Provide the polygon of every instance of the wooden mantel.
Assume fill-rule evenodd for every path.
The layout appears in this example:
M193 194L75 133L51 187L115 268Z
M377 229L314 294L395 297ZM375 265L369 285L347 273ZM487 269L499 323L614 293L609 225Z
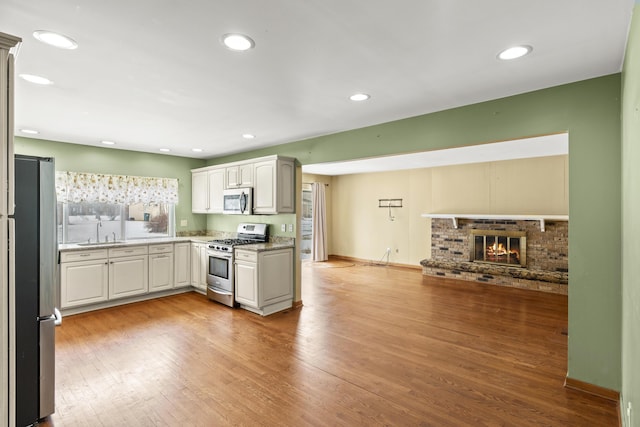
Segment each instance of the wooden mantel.
M540 229L543 233L545 230L545 220L554 221L569 221L569 215L520 215L486 214L445 214L425 213L420 216L427 218L450 219L452 220L454 228L458 229L458 219L479 219L502 220L524 220L539 221L540 225Z

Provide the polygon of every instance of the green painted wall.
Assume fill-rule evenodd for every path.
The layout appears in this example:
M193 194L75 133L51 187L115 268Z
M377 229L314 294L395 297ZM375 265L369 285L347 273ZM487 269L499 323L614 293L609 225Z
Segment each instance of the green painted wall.
M640 162L640 5L636 4L629 35L622 77L622 202L622 254L622 335L623 339L622 350L622 371L621 410L626 426L640 425L640 336L639 332L640 324L640 261L640 170L638 166ZM636 413L631 416L635 419L635 425L628 419L626 411L628 403L632 403Z
M569 204L570 222L569 347L568 374L571 378L619 391L621 386L621 172L621 76L617 74L603 77L379 125L209 160L207 164L216 164L274 154L295 157L302 165L324 162L478 144L560 132L569 131Z
M191 176L190 169L201 167L205 164L204 160L171 156L89 146L17 137L15 137L15 153L20 154L49 157L54 157L56 162L56 170L82 172L175 178L179 179L179 202L176 206L176 231L180 232L204 230L206 226L206 215L191 214ZM181 227L179 222L183 219L187 219L187 227Z

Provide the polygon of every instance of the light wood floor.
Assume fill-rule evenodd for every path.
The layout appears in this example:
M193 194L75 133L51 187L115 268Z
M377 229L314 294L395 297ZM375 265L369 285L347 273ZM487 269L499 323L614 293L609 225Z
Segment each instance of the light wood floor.
M233 310L191 293L68 317L57 330L57 378L56 413L44 423L48 426L223 426L227 425L306 426L618 426L616 405L610 401L564 388L567 352L567 298L563 296L423 277L418 270L336 263L326 265L303 264L303 308L263 318L243 310Z

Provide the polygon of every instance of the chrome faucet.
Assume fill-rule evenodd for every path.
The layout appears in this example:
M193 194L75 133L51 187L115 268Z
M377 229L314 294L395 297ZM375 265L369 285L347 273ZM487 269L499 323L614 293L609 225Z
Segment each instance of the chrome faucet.
M113 238L113 242L116 242L116 232L114 232L116 231L112 232Z
M100 242L99 235L99 227L102 227L102 224L101 219L98 219L98 221L96 225L96 242Z

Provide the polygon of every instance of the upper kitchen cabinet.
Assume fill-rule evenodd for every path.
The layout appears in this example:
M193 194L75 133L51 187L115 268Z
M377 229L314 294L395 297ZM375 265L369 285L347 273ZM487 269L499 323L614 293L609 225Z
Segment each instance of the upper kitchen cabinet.
M295 191L294 179L295 175L295 166L294 159L288 158L275 157L275 158L254 163L254 184L253 205L255 214L268 214L291 213L295 211L294 195Z
M225 167L225 176L226 188L253 187L253 179L254 163L246 163L248 164L243 164Z
M223 207L223 192L225 188L225 168L217 168L198 171L192 171L192 213L222 213Z
M192 170L192 213L223 213L223 191L227 189L246 187L253 188L253 214L268 214L295 213L295 159L273 155L243 161L206 167Z

